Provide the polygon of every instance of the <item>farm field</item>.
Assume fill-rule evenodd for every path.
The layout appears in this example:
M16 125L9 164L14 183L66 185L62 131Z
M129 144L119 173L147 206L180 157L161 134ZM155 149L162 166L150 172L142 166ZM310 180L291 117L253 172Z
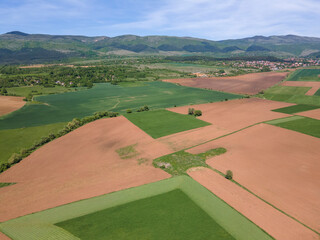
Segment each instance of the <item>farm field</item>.
M205 151L205 149L211 149L217 146L222 146L228 150L225 154L207 160L207 164L223 173L229 169L233 171L233 179L265 201L269 203L319 234L320 229L319 220L320 213L318 207L319 191L320 183L318 174L319 164L318 157L320 153L319 147L320 139L289 130L266 124L259 124L257 125L197 147L201 151Z
M286 81L280 84L283 86L301 87L307 87L311 88L304 94L310 96L316 95L314 94L319 90L320 86L320 81L315 82L309 81Z
M297 70L289 76L288 81L320 81L320 76L319 78L320 73L320 69L299 69Z
M303 104L298 104L296 105L287 107L276 109L275 109L272 111L279 112L288 114L292 114L307 111L320 108L320 106L307 105Z
M200 88L210 89L219 91L230 92L240 94L249 94L251 95L259 93L262 90L266 89L283 80L289 74L286 72L268 72L264 73L254 73L237 76L231 77L223 77L201 78L177 79L167 79L162 81L174 83L185 86Z
M305 112L301 112L296 115L298 115L307 117L320 120L320 109L316 109L314 110L307 111Z
M290 116L291 115L270 111L279 108L294 105L289 103L278 102L256 98L245 98L237 100L187 106L177 107L167 109L176 113L185 114L190 107L201 110L203 115L197 118L199 119L212 124L211 125L197 129L182 132L159 138L159 141L169 146L173 151L179 151L228 134L258 123L279 118Z
M43 126L23 128L4 130L0 130L0 163L8 162L7 161L13 153L19 153L21 149L26 149L31 147L34 143L40 141L41 137L47 136L51 133L56 133L64 127L67 123L54 123L56 124L43 125Z
M273 124L272 125L288 129L302 133L312 136L320 138L320 120L301 116L295 116L287 118L266 122L269 124Z
M56 139L37 150L19 163L0 174L0 182L13 182L17 184L0 189L0 205L6 207L0 207L0 222L75 201L153 182L170 177L169 174L152 166L152 160L172 152L166 145L158 142L137 127L124 117L101 119L87 124L62 137ZM138 154L131 158L122 159L115 150L134 145ZM139 159L143 159L144 163L139 165Z
M182 239L218 239L233 240L234 238L222 228L207 214L180 190L175 190L148 198L142 199L119 206L103 210L59 223L55 224L83 240L90 239L138 239Z
M235 239L246 240L249 235L253 239L266 240L273 239L262 230L198 183L187 176L180 176L112 193L57 207L1 223L0 230L15 239L33 239L35 235L39 239L46 239L53 234L62 239L92 239L101 239L101 234L107 234L118 239L139 239L161 239L166 238L171 239L174 235L174 239L193 239ZM102 217L102 222L107 223L112 219L112 224L99 225ZM82 223L92 223L93 220L94 224L86 224L86 228L82 227ZM150 218L150 214L156 214L157 218Z
M8 114L19 109L24 106L26 102L22 100L24 99L20 97L6 96L0 96L0 117L3 115Z
M211 124L200 120L193 116L180 114L172 112L165 110L155 110L153 111L148 111L137 113L126 114L125 117L152 137L157 138L192 129L206 126Z
M191 177L234 208L267 232L276 239L298 240L303 239L305 240L318 238L317 234L271 206L262 200L253 195L240 186L233 182L226 179L218 173L207 168L196 168L188 170L188 173ZM285 229L290 229L290 231L282 231Z
M123 112L129 108L135 111L142 106L147 105L152 109L194 104L221 101L225 99L230 99L240 98L240 95L212 91L179 86L170 83L158 82L145 82L146 86L134 87L124 87L108 84L97 84L91 89L81 91L36 97L35 99L46 104L30 104L4 118L0 119L0 129L10 129L34 126L38 126L53 123L70 121L74 118L79 118L91 115L95 112L100 111L104 111ZM24 119L22 122L20 119Z
M304 95L309 91L310 87L306 87L286 86L281 86L277 85L275 86L270 88L266 90L264 94L260 97L267 99L277 101L287 102L299 104L310 105L320 106L320 96L312 96Z

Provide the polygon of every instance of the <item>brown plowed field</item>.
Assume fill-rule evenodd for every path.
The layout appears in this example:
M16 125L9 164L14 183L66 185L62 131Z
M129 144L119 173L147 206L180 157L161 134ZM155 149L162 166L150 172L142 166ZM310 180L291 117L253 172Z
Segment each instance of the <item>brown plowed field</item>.
M4 234L0 232L0 240L11 240L11 238L10 238Z
M319 239L318 235L309 229L274 208L248 192L234 183L226 179L217 173L206 168L196 170L192 169L187 172L194 179L245 216L272 236L278 240L306 240Z
M311 110L303 112L298 113L295 115L299 115L307 117L316 119L320 120L320 109L313 109L315 110Z
M287 81L280 84L283 86L287 86L304 87L311 87L311 89L304 95L308 95L313 96L317 91L320 87L320 82L304 81Z
M118 118L102 119L88 124L48 144L36 151L20 163L0 174L0 182L18 182L17 184L6 187L0 188L0 221L4 221L24 215L71 202L96 196L156 181L170 177L167 173L159 169L154 168L151 164L152 159L172 152L169 148L153 139L125 118L117 117ZM137 143L136 148L140 154L132 159L121 159L114 150ZM151 161L147 164L138 164L138 158L145 158Z
M290 103L278 102L256 98L251 98L247 99L243 99L221 102L188 106L178 107L167 109L171 111L183 114L187 114L189 108L191 107L202 111L202 116L197 118L207 122L212 123L212 125L175 134L156 139L157 140L170 146L175 151L190 147L241 129L260 122L290 116L282 113L272 112L271 110L288 106L295 105Z
M320 153L320 139L293 131L266 124L260 124L208 143L197 147L192 151L199 151L203 149L208 149L218 146L227 148L227 153L208 160L207 163L212 167L222 172L226 172L226 170L232 170L234 175L234 179L260 197L303 223L319 232L320 230L320 207L319 203L320 195L320 163L319 159Z
M7 114L16 110L24 106L26 102L24 100L23 102L23 97L7 96L0 96L0 116Z
M254 73L237 76L227 77L198 78L176 79L170 79L162 80L167 82L176 83L185 86L215 90L234 93L247 94L256 94L260 91L268 88L272 86L286 78L289 72L264 72L262 73Z

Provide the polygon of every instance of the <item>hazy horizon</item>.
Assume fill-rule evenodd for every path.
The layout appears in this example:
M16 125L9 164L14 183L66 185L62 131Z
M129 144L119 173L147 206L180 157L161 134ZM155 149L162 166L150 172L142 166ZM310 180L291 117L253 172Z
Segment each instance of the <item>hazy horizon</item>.
M250 0L227 0L222 2L217 0L189 0L179 1L161 0L156 2L148 0L112 0L108 1L98 0L23 0L19 1L4 0L0 1L0 13L2 17L0 21L0 32L4 33L12 31L19 31L31 34L71 35L94 36L106 36L111 37L129 34L143 36L158 35L201 38L213 40L237 39L256 36L293 35L316 37L320 37L320 26L314 23L320 22L320 1L314 0L299 1L295 0L285 0L280 3L275 0L265 2Z

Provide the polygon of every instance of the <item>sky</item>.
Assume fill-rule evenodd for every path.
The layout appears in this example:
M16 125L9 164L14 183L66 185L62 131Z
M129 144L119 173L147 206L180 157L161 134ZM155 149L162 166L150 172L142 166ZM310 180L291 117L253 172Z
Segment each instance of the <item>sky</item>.
M265 1L257 0L0 0L0 33L16 30L28 33L36 33L64 35L108 36L112 37L127 34L133 34L142 36L151 35L186 36L215 40L234 39L261 35L265 36L294 34L304 36L320 37L320 0L269 0Z

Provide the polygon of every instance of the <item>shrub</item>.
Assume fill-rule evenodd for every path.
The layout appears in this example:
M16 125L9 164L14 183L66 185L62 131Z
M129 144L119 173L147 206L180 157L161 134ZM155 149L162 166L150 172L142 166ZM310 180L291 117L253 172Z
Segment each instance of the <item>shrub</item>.
M132 110L131 109L127 109L126 112L128 113L132 113Z
M233 177L233 172L231 170L227 170L226 173L225 178L231 180Z
M194 108L189 108L188 111L189 116L190 115L194 115Z
M7 91L6 88L3 87L1 90L0 95L7 95Z
M194 116L201 116L202 115L202 111L200 110L195 110L194 112Z
M113 118L111 117L117 117L119 113L117 112L111 112L110 114L109 112L109 117Z
M21 154L13 153L9 159L8 160L8 164L11 165L19 162L23 159L22 158Z
M146 105L143 107L144 111L149 111L149 107Z

